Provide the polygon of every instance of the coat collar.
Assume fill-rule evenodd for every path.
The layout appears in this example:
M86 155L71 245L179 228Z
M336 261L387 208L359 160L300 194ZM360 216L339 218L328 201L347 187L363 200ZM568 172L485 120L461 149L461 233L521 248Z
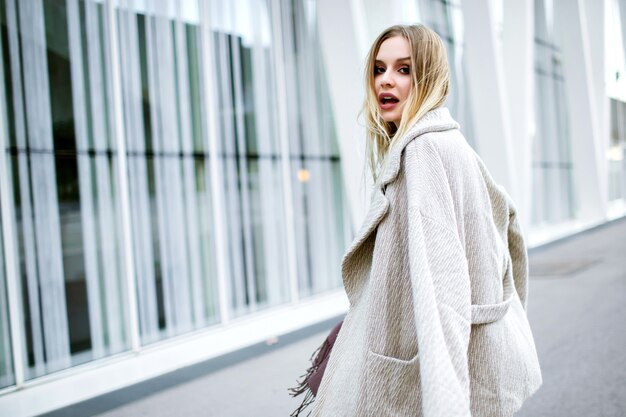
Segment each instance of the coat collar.
M391 182L397 177L400 168L401 156L402 152L408 143L417 137L425 133L432 132L436 132L454 129L458 129L459 125L451 116L447 107L439 107L428 112L419 120L415 124L405 135L396 142L388 152L386 163L381 174L380 185L382 187Z
M379 184L374 186L369 209L359 230L344 256L342 260L342 273L345 288L350 299L354 283L352 279L352 274L358 272L350 260L352 256L375 229L388 211L389 202L384 192L385 186L396 178L400 169L402 152L408 143L420 135L430 132L437 132L459 128L459 124L452 118L447 108L441 107L427 112L388 152L386 164L382 171Z

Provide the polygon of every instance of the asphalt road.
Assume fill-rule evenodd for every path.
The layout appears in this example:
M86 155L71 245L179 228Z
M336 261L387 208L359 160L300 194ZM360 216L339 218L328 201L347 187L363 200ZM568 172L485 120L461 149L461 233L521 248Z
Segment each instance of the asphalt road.
M534 333L543 372L544 383L540 390L527 402L517 416L524 417L626 417L626 220L621 220L611 224L533 253L531 257L531 283L529 307L529 317ZM579 268L567 274L568 265ZM554 269L562 269L562 274L555 273Z

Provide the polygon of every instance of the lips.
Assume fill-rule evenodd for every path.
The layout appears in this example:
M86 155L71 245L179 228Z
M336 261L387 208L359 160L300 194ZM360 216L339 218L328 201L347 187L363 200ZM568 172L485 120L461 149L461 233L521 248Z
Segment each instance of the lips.
M379 100L379 104L381 109L384 110L390 110L394 108L399 102L399 99L394 95L390 93L382 93L378 96Z

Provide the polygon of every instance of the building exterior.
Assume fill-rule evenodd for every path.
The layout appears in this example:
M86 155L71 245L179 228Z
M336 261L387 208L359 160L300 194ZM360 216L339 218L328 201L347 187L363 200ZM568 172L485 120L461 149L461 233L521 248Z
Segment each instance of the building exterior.
M467 138L517 203L532 247L626 214L626 0L341 0L0 0L0 359L0 414L16 416L43 413L345 313L348 305L341 288L340 259L366 211L370 181L364 165L364 124L357 119L363 96L363 63L368 47L380 31L391 24L421 22L435 29L446 42L451 70L451 94L447 104Z

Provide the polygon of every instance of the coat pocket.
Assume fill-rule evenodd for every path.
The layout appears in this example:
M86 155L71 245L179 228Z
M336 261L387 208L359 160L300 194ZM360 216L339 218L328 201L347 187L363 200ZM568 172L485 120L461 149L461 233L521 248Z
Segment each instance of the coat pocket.
M358 416L377 417L415 417L421 415L421 393L419 363L419 354L408 360L403 360L379 354L370 350L367 354L365 370L364 386L360 393L359 409Z

